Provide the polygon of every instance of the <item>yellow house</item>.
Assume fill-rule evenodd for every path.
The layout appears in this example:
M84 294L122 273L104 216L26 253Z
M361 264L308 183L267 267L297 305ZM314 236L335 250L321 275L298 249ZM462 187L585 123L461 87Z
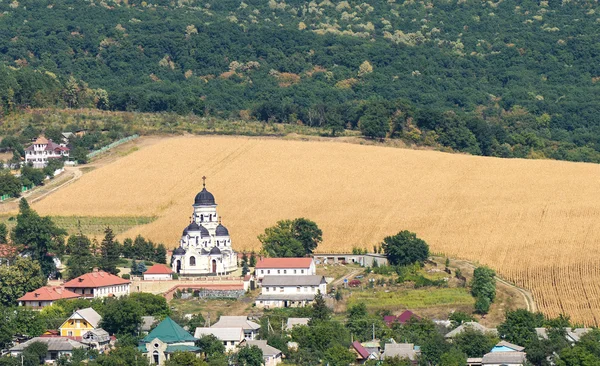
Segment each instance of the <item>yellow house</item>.
M76 337L81 337L88 331L99 328L99 324L101 320L101 316L92 308L86 308L84 309L76 310L59 328L61 336Z

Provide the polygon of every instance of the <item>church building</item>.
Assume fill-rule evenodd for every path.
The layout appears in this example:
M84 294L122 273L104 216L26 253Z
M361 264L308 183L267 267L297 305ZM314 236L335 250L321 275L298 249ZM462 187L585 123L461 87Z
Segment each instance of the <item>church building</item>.
M182 275L223 275L235 271L237 267L237 253L232 250L229 232L222 224L217 213L215 200L213 194L206 190L205 183L205 177L203 177L203 189L195 197L191 222L183 231L179 247L173 251L172 264L173 271Z

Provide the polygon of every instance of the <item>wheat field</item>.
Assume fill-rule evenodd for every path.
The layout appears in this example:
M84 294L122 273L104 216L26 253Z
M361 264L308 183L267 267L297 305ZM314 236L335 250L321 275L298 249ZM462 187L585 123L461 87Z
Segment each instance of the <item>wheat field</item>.
M175 247L182 230L189 221L194 196L202 187L202 176L207 175L207 187L215 196L223 223L230 231L236 250L258 249L257 235L280 219L306 217L314 220L324 231L324 240L318 251L348 251L355 245L370 248L384 237L405 229L415 232L429 243L432 251L489 265L505 278L532 291L539 309L551 317L565 312L575 321L587 324L600 324L600 165L552 161L512 160L331 142L295 141L225 137L175 137L162 139L114 162L87 173L80 180L33 205L42 214L100 216L157 216L156 221L126 231L121 237L139 234Z

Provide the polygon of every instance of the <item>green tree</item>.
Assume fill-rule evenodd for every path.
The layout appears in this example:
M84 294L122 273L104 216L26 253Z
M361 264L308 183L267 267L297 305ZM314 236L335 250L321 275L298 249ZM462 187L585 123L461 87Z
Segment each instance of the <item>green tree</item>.
M322 230L318 227L316 223L312 221L305 218L296 218L292 223L292 231L293 235L297 240L301 242L304 248L305 254L312 254L316 247L321 243L322 239Z
M12 345L13 336L16 334L16 328L14 322L14 312L12 308L1 306L0 309L0 349L4 349Z
M544 323L544 318L543 314L530 312L524 309L519 309L512 311L507 311L504 322L497 327L499 337L515 344L526 347L535 339L537 338L536 327L542 327Z
M70 236L67 243L67 247L70 253L70 256L66 264L68 272L68 278L71 279L75 278L92 271L96 261L91 251L91 242L89 238L82 233L80 229L78 234Z
M254 268L256 265L256 256L254 252L251 252L250 258L249 261L249 266Z
M0 303L4 306L11 306L16 304L18 298L22 296L26 293L37 289L45 285L47 278L42 272L39 264L30 258L19 257L9 266L0 265Z
M2 171L0 174L0 195L9 195L12 197L17 197L21 194L22 182L19 178L15 177L14 175L7 171Z
M119 256L120 252L118 243L115 241L115 237L113 232L111 228L107 227L104 231L105 235L101 243L101 257L99 261L100 268L104 271L112 274L117 275L119 271L118 272L117 265L119 260Z
M102 316L101 325L102 328L111 334L127 335L125 334L133 335L137 334L142 320L141 317L143 314L144 310L140 304L134 298L128 297L124 297L117 299L111 299L106 302Z
M453 343L460 351L470 357L483 357L483 355L487 353L498 343L499 339L491 334L485 334L478 330L467 327L465 330L454 338Z
M205 360L209 361L209 362L213 359L218 358L225 353L225 348L223 344L219 339L212 335L206 335L199 338L196 342L196 346L200 348L201 352L204 354Z
M164 366L204 366L208 364L201 359L197 357L196 353L188 352L177 351L170 355L169 360L165 361Z
M47 277L56 272L56 266L50 253L57 253L64 244L64 238L66 231L57 227L49 217L40 217L29 205L25 199L21 199L19 205L19 213L17 216L17 224L14 228L11 234L13 243L23 246L23 253L30 255L32 259L39 262L43 273Z
M247 263L245 262L243 262L242 272L242 276L246 276L249 272L250 271Z
M263 354L262 350L258 347L254 345L250 346L242 347L238 352L236 356L236 364L240 366L261 366L263 363Z
M168 305L166 298L160 295L156 295L149 293L140 292L130 293L129 297L132 301L136 302L142 307L142 316L153 316L157 317L162 318L171 314L171 311Z
M121 346L117 345L117 347L109 352L104 353L98 356L96 360L88 363L88 365L113 366L124 366L128 365L139 366L149 366L148 358L139 351L136 346Z
M451 326L453 329L457 327L466 322L468 322L473 321L473 320L472 316L464 312L460 311L454 311L449 317L450 323L451 321Z
M322 295L320 291L318 291L314 298L312 316L309 322L313 323L319 321L326 321L330 319L331 309L328 308Z
M476 312L480 314L487 314L489 311L491 306L491 302L489 298L487 297L482 297L484 296L476 298L476 299L474 307Z
M415 233L404 230L395 235L384 238L382 245L384 252L389 261L393 265L407 265L415 263L422 263L429 257L429 248L425 241L417 237Z
M442 354L440 360L440 364L446 366L462 366L467 364L467 355L457 348L452 347L449 351Z
M33 342L24 349L22 353L22 357L23 365L28 366L37 366L43 363L48 350L47 344L42 342Z
M153 259L154 262L159 263L166 264L166 260L167 252L166 248L164 244L160 243L156 248L155 255Z
M388 110L383 103L376 102L378 103L372 103L368 105L363 115L359 118L358 126L361 132L365 137L372 138L384 138L389 129L390 117Z
M492 303L495 298L496 293L496 289L495 272L491 269L487 267L477 267L474 271L473 279L471 283L471 292L474 297L479 298L488 298Z
M138 271L138 264L136 260L134 258L131 263L130 269L130 273L132 276L135 275L140 275L140 273Z
M313 251L322 240L322 232L314 222L304 218L299 218L292 220L283 220L278 222L275 226L265 229L265 233L258 236L263 246L263 250L270 256L275 257L302 257L313 252Z
M324 362L332 366L347 366L354 362L356 358L354 354L350 352L348 348L344 347L341 345L335 345L328 349L325 353L324 358Z

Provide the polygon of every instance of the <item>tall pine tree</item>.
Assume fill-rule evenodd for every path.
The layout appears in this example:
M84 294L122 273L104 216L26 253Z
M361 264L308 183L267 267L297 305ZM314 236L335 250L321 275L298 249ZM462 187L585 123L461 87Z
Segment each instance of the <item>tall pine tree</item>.
M69 237L67 245L70 252L70 256L66 264L68 271L68 278L72 279L84 274L92 271L96 261L91 251L91 242L89 238L83 234L80 227L79 233Z
M100 268L104 271L116 275L118 274L117 266L119 259L120 253L120 249L119 245L115 240L115 236L111 228L107 227L105 230L105 235L102 241L101 245L101 249Z

